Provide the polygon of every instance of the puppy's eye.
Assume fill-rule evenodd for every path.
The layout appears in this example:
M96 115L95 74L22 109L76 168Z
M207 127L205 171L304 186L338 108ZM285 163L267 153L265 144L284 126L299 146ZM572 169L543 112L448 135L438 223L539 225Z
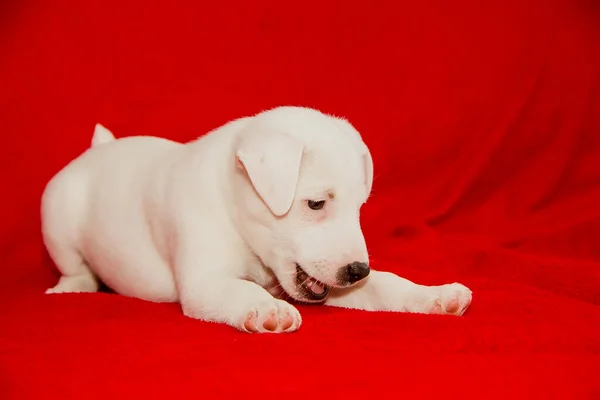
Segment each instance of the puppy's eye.
M308 200L307 203L308 207L313 210L320 210L324 207L325 201L325 200L314 201L312 200Z

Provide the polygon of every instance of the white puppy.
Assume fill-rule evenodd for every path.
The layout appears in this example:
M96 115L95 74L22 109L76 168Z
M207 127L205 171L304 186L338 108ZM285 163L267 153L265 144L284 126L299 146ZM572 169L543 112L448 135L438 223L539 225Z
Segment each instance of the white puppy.
M99 279L119 294L156 302L179 302L185 315L202 320L225 323L247 332L291 332L301 327L301 317L296 308L281 298L356 309L461 315L471 302L471 291L458 283L439 286L421 286L389 273L370 270L367 251L359 221L359 210L369 197L373 178L373 164L370 153L357 131L347 122L307 108L279 107L253 116L232 121L197 140L184 144L154 137L129 137L116 140L110 131L97 124L91 148L69 164L48 183L42 198L42 230L44 242L50 255L62 274L58 284L46 293L97 292Z

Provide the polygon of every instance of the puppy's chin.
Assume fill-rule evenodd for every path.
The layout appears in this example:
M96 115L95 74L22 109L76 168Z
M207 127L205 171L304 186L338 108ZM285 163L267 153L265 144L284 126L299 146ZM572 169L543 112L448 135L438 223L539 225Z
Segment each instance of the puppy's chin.
M290 290L285 292L289 297L295 301L300 303L315 304L321 304L325 302L327 298L327 294L324 296L320 296L317 298L314 297L308 292L303 288L297 289L299 288L294 288Z

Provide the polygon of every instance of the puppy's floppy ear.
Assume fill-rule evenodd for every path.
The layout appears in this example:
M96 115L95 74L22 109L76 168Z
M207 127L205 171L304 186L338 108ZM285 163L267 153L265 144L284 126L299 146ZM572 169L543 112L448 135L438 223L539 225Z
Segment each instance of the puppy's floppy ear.
M363 160L365 172L365 180L366 192L367 196L365 202L366 202L371 193L374 175L374 169L373 160L370 152L367 146L365 144L364 147Z
M291 207L295 194L304 146L300 141L281 133L265 132L259 132L253 131L242 135L236 147L236 156L238 164L244 168L254 188L273 214L281 216L287 213Z
M373 160L369 148L363 140L360 134L349 121L343 118L335 117L332 120L345 132L348 134L361 155L364 168L364 183L366 192L365 201L366 202L371 193L374 175L374 171Z

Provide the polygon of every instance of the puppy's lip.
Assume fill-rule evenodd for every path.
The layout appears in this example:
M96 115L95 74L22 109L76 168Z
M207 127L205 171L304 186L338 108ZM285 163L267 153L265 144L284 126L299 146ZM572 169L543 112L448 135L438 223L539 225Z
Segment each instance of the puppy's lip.
M311 276L302 269L298 263L296 263L296 283L298 287L304 295L308 300L319 301L324 300L327 296L329 291L329 287ZM317 291L313 290L313 288L317 288Z

